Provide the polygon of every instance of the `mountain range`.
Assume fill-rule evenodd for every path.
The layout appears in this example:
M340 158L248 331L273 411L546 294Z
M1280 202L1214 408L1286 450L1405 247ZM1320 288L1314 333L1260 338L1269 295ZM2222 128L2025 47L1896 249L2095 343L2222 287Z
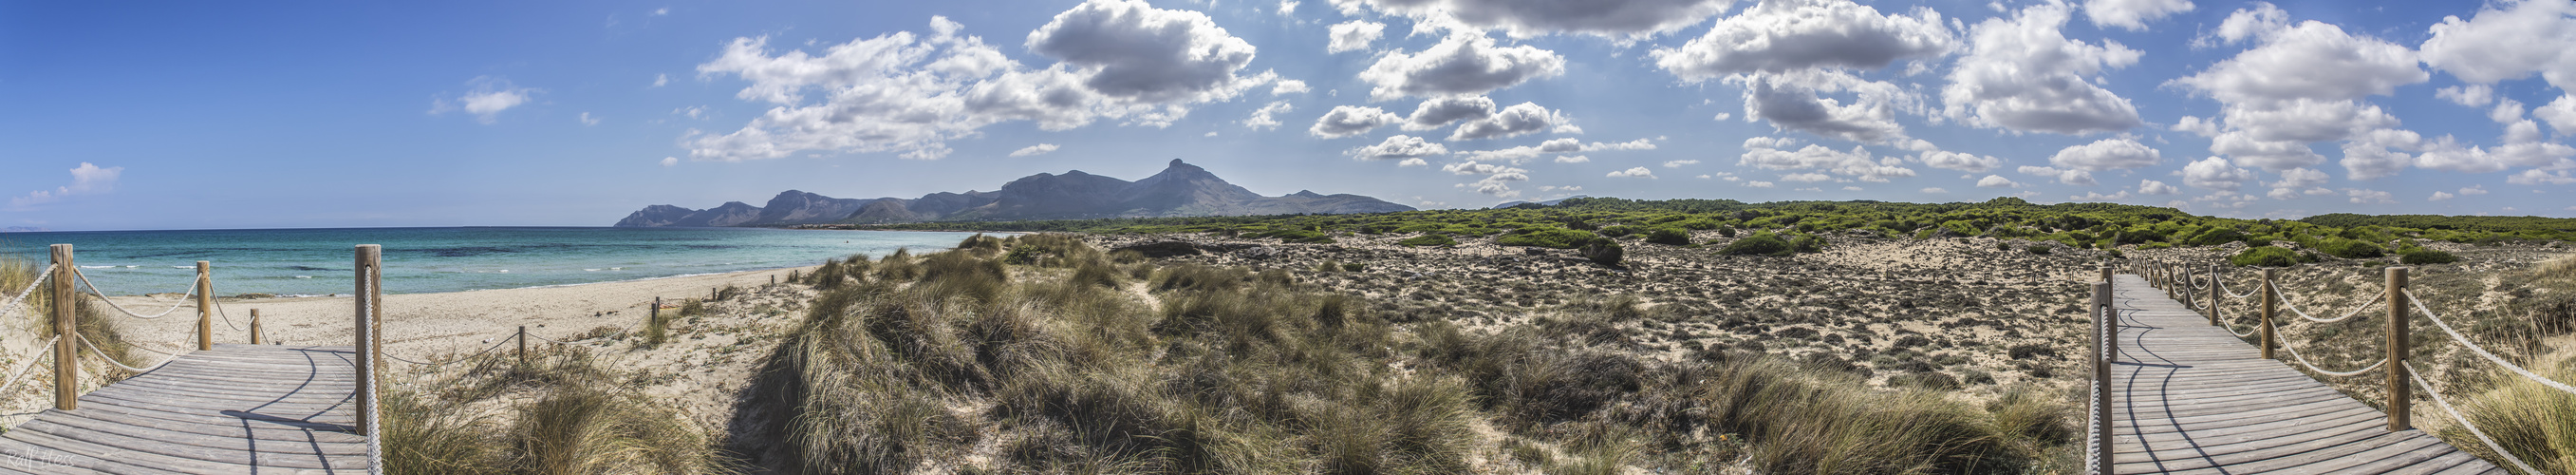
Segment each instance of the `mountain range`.
M1100 218L1294 214L1338 214L1412 211L1416 208L1359 195L1345 194L1322 195L1308 190L1281 196L1263 196L1226 181L1200 167L1175 159L1161 172L1134 182L1072 170L1062 174L1039 173L1008 182L996 191L939 192L908 199L890 197L870 199L835 198L797 190L781 192L761 207L733 201L704 210L656 204L632 213L614 225L618 227L746 227L821 224L882 224L936 221L1002 221Z

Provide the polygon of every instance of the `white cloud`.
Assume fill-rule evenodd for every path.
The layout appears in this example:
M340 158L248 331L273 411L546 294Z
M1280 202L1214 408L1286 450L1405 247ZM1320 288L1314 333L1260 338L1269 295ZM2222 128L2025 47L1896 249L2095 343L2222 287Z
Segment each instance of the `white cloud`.
M2548 122L2552 129L2561 137L2576 136L2576 95L2563 95L2546 105L2533 110L2532 115Z
M1587 163L1591 161L1588 156L1578 155L1572 156L1559 156L1552 160L1556 163Z
M1427 99L1420 102L1415 110L1406 118L1402 128L1406 130L1429 130L1447 126L1453 123L1486 118L1492 115L1496 106L1494 101L1484 96L1465 96L1461 97L1444 97Z
M1482 94L1537 78L1557 76L1564 72L1565 58L1553 52L1528 45L1499 47L1493 39L1481 33L1453 33L1441 42L1418 53L1389 52L1381 56L1372 66L1358 74L1358 78L1372 83L1371 97L1375 100L1386 100L1404 96L1427 97Z
M2364 189L2345 189L2350 203L2359 204L2394 204L2393 194L2389 192Z
M657 73L654 80L651 85L651 87L661 87L666 85L669 80L667 74L663 74Z
M1592 0L1490 1L1468 0L1335 0L1348 12L1361 3L1386 13L1414 18L1421 23L1502 30L1517 38L1528 38L1556 33L1588 34L1625 40L1639 39L1687 27L1723 11L1732 4L1733 0Z
M1289 112L1293 110L1293 106L1286 101L1274 101L1256 110L1242 122L1248 128L1254 130L1274 130L1284 124L1274 117L1275 115Z
M1713 120L1720 121L1724 121L1728 120L1732 118L1733 114L1724 112L1720 112L1713 116Z
M2170 127L2170 130L2190 133L2204 137L2211 137L2220 134L2217 121L2187 115L2179 119L2177 123Z
M1635 167L1625 170L1609 172L1606 177L1639 177L1652 179L1657 177L1648 169L1644 167Z
M1406 135L1389 136L1379 144L1351 149L1344 153L1357 159L1376 160L1415 158L1449 153L1446 147L1440 144L1429 142L1423 139Z
M1809 183L1833 181L1833 177L1829 175L1818 173L1798 173L1794 174L1785 174L1780 177L1780 181L1784 182Z
M1294 18L1295 9L1302 3L1295 0L1281 0L1275 10L1278 15L1285 17Z
M2425 146L2425 151L2415 158L2414 166L2421 168L2454 171L2466 173L2489 173L2517 167L2546 167L2557 169L2576 167L2568 158L2576 155L2576 148L2549 142L2519 142L2502 144L2492 148L2462 145L2446 136Z
M1368 49L1369 45L1382 37L1386 24L1361 20L1355 20L1333 25L1328 28L1329 32L1328 53L1339 53L1349 51L1360 51Z
M1988 19L1973 27L1970 53L1959 61L1942 93L1948 115L1979 126L2067 134L2122 130L2145 125L2131 102L2085 79L2100 75L2107 68L2122 68L2137 62L2142 53L2107 40L2100 46L2066 38L2060 31L2069 16L2068 5L2042 4L2026 8L2008 20L2001 18Z
M1445 140L1453 141L1512 137L1551 129L1563 131L1571 127L1570 120L1558 111L1550 111L1533 103L1523 102L1503 109L1489 116L1463 122Z
M2230 166L2227 160L2217 157L2209 157L2184 166L2184 183L2190 186L2227 191L2234 191L2256 178L2252 171Z
M2434 191L2427 199L2428 201L2435 202L2446 201L2457 197L2451 193L2440 191Z
M1900 160L1894 157L1878 161L1866 150L1857 146L1848 151L1840 151L1811 144L1795 150L1786 149L1797 144L1795 140L1783 138L1757 137L1745 141L1746 152L1740 156L1739 165L1776 170L1816 170L1870 182L1888 182L1891 177L1908 177L1916 175L1914 170L1896 165Z
M1509 183L1529 180L1526 169L1469 161L1442 166L1443 171L1458 175L1484 175L1485 177L1476 182L1457 185L1463 187L1473 187L1480 193L1502 197L1518 196L1519 192L1510 188Z
M1930 187L1919 190L1919 192L1926 194L1944 194L1948 193L1948 190L1936 187Z
M2442 99L2465 106L2474 107L2482 107L2492 102L2494 98L2492 86L2480 84L2472 84L2465 86L2450 86L2437 89L2436 96Z
M658 8L651 12L651 16L665 16L669 14L670 10L667 6L662 8Z
M1279 95L1296 94L1310 92L1311 90L1307 84L1303 80L1282 79L1274 82L1273 88L1270 90L1270 94L1275 96Z
M679 159L675 157L666 157L658 162L662 167L672 167L679 163Z
M1050 153L1059 149L1059 145L1042 143L1019 149L1010 153L1009 156L1014 157L1025 157Z
M1982 172L1994 169L2001 165L2001 159L1991 156L1981 156L1965 153L1934 150L1917 155L1917 160L1930 167L1971 172Z
M1402 161L1397 165L1400 167L1426 167L1428 162L1420 158L1409 158Z
M2428 29L2431 36L2420 47L2424 62L2472 84L2482 85L2527 77L2535 72L2562 90L2576 88L2576 53L2576 11L2576 4L2551 0L2508 1L2487 2L2469 21L2450 15Z
M1748 181L1743 183L1744 186L1754 188L1771 188L1775 186L1775 183L1764 181Z
M2559 185L2576 184L2576 177L2571 177L2567 171L2561 170L2552 172L2535 169L2530 169L2509 177L2506 181L2511 184L2536 186L2545 184L2550 185Z
M2192 11L2195 7L2190 0L2086 0L2084 7L2088 19L2097 26L2116 27L2132 31L2140 31L2148 29L2145 23L2178 13Z
M1678 168L1687 165L1693 165L1701 162L1698 160L1673 160L1662 163L1662 166L1666 168Z
M1768 73L1730 77L1725 81L1743 86L1746 115L1770 121L1776 128L1802 131L1821 136L1866 143L1884 142L1905 137L1904 128L1893 119L1898 110L1918 110L1922 107L1916 94L1890 82L1868 81L1840 71L1807 70L1789 73ZM1834 98L1818 97L1818 93L1853 92L1856 98L1849 105Z
M25 196L13 197L10 201L11 208L23 209L33 205L57 201L71 196L104 194L113 191L124 167L99 167L89 162L83 162L78 166L68 170L72 177L72 183L49 190L35 190Z
M735 96L777 105L738 131L721 135L692 131L686 140L693 157L731 161L781 157L802 151L897 152L906 158L929 159L946 155L948 140L977 134L980 127L1005 121L1030 120L1044 130L1063 130L1086 125L1098 118L1127 118L1127 125L1164 127L1188 113L1191 104L1232 99L1250 87L1275 79L1275 74L1238 75L1254 54L1253 46L1215 26L1213 20L1198 12L1155 9L1140 0L1092 0L1064 12L1029 35L1025 46L1032 52L1061 61L1045 69L1026 69L977 37L958 35L963 26L942 17L932 17L930 36L901 32L830 46L819 55L798 50L772 55L765 38L736 38L717 59L698 65L701 75L732 74L750 83ZM806 101L808 93L820 93L821 103Z
M2020 184L1998 175L1989 175L1977 181L1976 186L1982 188L2018 188Z
M578 121L585 125L596 125L601 121L597 118L593 117L587 112L583 112L579 114Z
M2062 169L2050 167L2034 166L2019 166L2016 171L2023 174L2050 177L2062 184L2090 186L2099 184L2088 171L2076 169Z
M461 111L477 116L478 121L485 124L495 123L497 114L532 101L534 93L541 92L537 89L517 87L505 79L488 76L479 76L468 81L473 89L454 98L435 100L429 113L434 115L454 111Z
M2523 104L2510 98L2498 100L2495 106L2489 111L2488 116L2491 120L2500 124L2510 124L2521 120L2525 109Z
M1877 69L1901 58L1936 56L1951 51L1956 42L1936 11L1919 7L1913 15L1882 15L1876 9L1846 0L1783 0L1761 2L1737 15L1719 20L1708 33L1677 48L1659 48L1650 53L1658 66L1686 80L1693 81L1754 72L1784 72L1814 68Z
M2458 195L2484 195L2489 193L2487 190L2483 189L2482 185L2473 185L2471 186L2462 188L2458 190Z
M2390 95L2397 86L2425 82L2430 75L2418 67L2414 51L2380 39L2347 34L2340 26L2312 20L2291 26L2247 32L2262 37L2261 45L2217 64L2197 74L2174 80L2228 104L2303 99L2327 101L2354 99L2370 95Z
M2088 192L2084 195L2069 195L2069 201L2111 201L2124 200L2131 197L2130 193L2124 189L2115 193L2106 195L2098 192Z
M2090 144L2068 147L2059 151L2050 158L2050 163L2058 167L2090 171L2100 171L2116 169L2134 169L2152 166L2162 163L2159 151L2127 138L2115 138L2097 141Z
M2139 193L2145 195L2170 195L2177 194L2180 190L2173 186L2157 180L2148 179L2142 181L2138 187Z
M1400 122L1402 118L1376 107L1360 106L1338 106L1319 118L1309 130L1315 136L1326 138L1338 138L1361 134L1379 127Z

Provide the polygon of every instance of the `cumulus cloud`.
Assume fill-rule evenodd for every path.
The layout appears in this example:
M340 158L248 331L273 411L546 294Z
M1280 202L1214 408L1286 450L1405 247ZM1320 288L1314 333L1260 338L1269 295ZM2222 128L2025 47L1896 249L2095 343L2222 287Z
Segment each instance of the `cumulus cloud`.
M1918 191L1925 194L1944 194L1949 193L1947 189L1935 187L1927 187Z
M661 87L667 85L668 81L668 77L667 74L663 74L657 73L650 87Z
M2204 137L2211 137L2219 134L2219 127L2216 121L2188 115L2178 120L2169 130L2190 133Z
M675 157L666 157L658 162L662 167L674 167L680 160Z
M1895 121L1895 113L1901 110L1920 110L1921 104L1916 94L1890 82L1868 81L1841 71L1806 70L1788 73L1768 73L1730 77L1726 81L1743 86L1747 116L1769 121L1778 129L1802 131L1825 137L1868 143L1885 142L1905 137L1904 128ZM1855 98L1849 105L1817 93L1852 92Z
M2190 0L2088 0L2083 4L2088 20L2099 26L2120 28L2132 31L2141 31L2147 29L2146 22L2158 19L2178 13L2192 11L2195 7Z
M1294 108L1286 101L1273 101L1256 110L1242 122L1246 127L1255 130L1274 130L1284 124L1275 118L1276 114L1291 112Z
M1038 155L1050 153L1059 149L1059 145L1042 143L1019 149L1010 153L1009 156L1014 157L1022 157Z
M1529 180L1527 170L1508 166L1482 163L1469 161L1442 166L1443 171L1458 175L1484 175L1478 182L1457 185L1472 188L1481 193L1505 198L1519 196L1519 192L1510 187L1509 183Z
M2018 188L2020 184L1998 175L1989 175L1977 181L1976 186L1982 188Z
M2483 189L2482 185L2473 185L2471 186L2462 188L2458 190L2458 195L2484 195L2489 193L2487 190Z
M2139 193L2145 195L2170 195L2179 193L2179 189L2173 186L2157 180L2148 179L2142 181L2138 187Z
M1472 160L1501 160L1516 163L1549 153L1565 153L1640 150L1652 150L1658 148L1648 139L1638 139L1627 142L1610 143L1598 142L1584 143L1574 138L1560 138L1546 141L1537 146L1520 146L1506 149L1479 151L1463 151L1459 153Z
M1979 126L2067 134L2123 130L2144 124L2131 102L2085 79L2136 63L2142 53L2107 40L2099 46L2065 38L2060 30L2069 18L2069 7L2062 4L2039 4L2024 9L2010 19L1996 18L1983 21L1972 28L1970 53L1959 61L1942 92L1946 114Z
M1678 168L1682 166L1697 164L1701 162L1698 160L1673 160L1662 163L1662 166L1666 168Z
M1444 97L1427 99L1418 104L1414 112L1406 118L1402 127L1406 130L1429 130L1447 126L1455 122L1481 119L1494 115L1495 101L1483 96L1465 96L1463 97Z
M1420 158L1409 158L1401 161L1398 165L1400 167L1418 167L1427 166L1428 162Z
M2451 193L2442 191L2435 191L2428 197L2427 201L2437 202L2446 201L2457 197Z
M693 157L728 161L781 157L802 151L899 152L905 158L934 159L947 154L947 140L973 135L983 126L1006 121L1030 120L1046 131L1084 126L1098 118L1129 118L1128 124L1163 127L1185 115L1193 103L1228 100L1276 75L1238 75L1253 57L1254 48L1198 12L1156 9L1141 0L1092 0L1061 13L1027 36L1026 48L1060 62L1043 69L1027 69L978 37L959 35L962 25L942 17L932 17L930 35L901 32L830 46L819 55L799 50L772 54L765 38L736 38L718 58L696 67L702 75L731 74L750 83L736 97L777 105L738 131L721 135L692 131L687 140ZM819 103L805 100L810 93L824 98Z
M1445 140L1453 141L1511 137L1533 133L1544 130L1573 131L1570 120L1559 111L1551 111L1533 103L1523 102L1503 109L1488 116L1463 122Z
M1329 26L1328 53L1339 53L1349 51L1360 51L1368 49L1370 45L1383 36L1385 24L1361 20L1354 20Z
M2544 0L2486 2L2469 20L2450 15L2428 29L2431 36L2420 47L2423 62L2472 84L2482 85L2527 77L2535 72L2560 89L2576 89L2576 56L2569 53L2576 50L2576 3Z
M1999 167L2003 161L1999 158L1991 156L1981 156L1967 153L1933 150L1919 153L1916 160L1930 167L1971 172L1984 172Z
M1915 171L1900 165L1901 159L1890 156L1883 160L1876 159L1864 148L1856 146L1846 152L1811 144L1792 150L1798 141L1786 138L1756 137L1745 141L1743 145L1746 150L1740 157L1738 165L1777 170L1813 170L1870 182L1888 182L1891 177L1910 177L1915 175Z
M2232 191L2239 189L2246 183L2256 179L2252 171L2231 166L2227 160L2217 157L2209 157L2184 166L2184 183L2189 186L2219 190Z
M2088 192L2084 195L2069 195L2070 201L2115 201L2128 199L2131 195L2127 190L2122 190L2108 195L2097 192Z
M1569 164L1576 163L1587 163L1591 161L1588 156L1580 155L1574 155L1572 156L1559 156L1552 160L1556 163L1565 163Z
M1481 94L1538 78L1555 76L1564 73L1565 59L1554 52L1527 45L1500 47L1492 37L1476 32L1453 32L1441 42L1418 53L1393 52L1382 55L1372 66L1358 74L1358 78L1372 83L1371 97L1376 100L1386 100L1404 96L1428 97Z
M2470 173L2490 173L2518 167L2545 167L2553 169L2576 168L2576 161L2570 161L2569 157L2576 156L2576 148L2549 142L2514 142L2502 144L2492 148L2464 145L2446 136L2425 145L2425 150L2414 158L2414 167Z
M1676 30L1697 23L1726 9L1734 0L1584 0L1490 1L1468 0L1336 0L1347 9L1363 4L1382 12L1410 17L1427 23L1502 30L1519 39L1557 33L1588 34L1625 40L1638 39Z
M2393 194L2389 192L2364 189L2345 189L2350 203L2359 204L2394 204Z
M1609 177L1646 178L1652 179L1657 178L1650 169L1643 167L1634 167L1630 169L1610 172L1605 176Z
M1783 0L1762 2L1734 16L1719 20L1708 33L1677 48L1658 48L1650 53L1658 66L1686 80L1694 81L1753 72L1784 72L1814 68L1876 69L1902 58L1936 56L1954 49L1956 40L1943 25L1939 13L1920 7L1911 15L1885 15L1870 7L1847 0Z
M597 125L600 121L599 119L592 116L587 112L583 112L579 114L578 121L585 125Z
M1449 153L1445 146L1408 135L1395 135L1387 138L1379 144L1351 149L1345 152L1346 155L1365 160L1382 160L1415 158Z
M2379 39L2348 34L2340 26L2311 20L2292 26L2273 24L2245 28L2244 36L2262 37L2261 45L2175 82L2192 88L2227 103L2265 102L2295 99L2344 100L2373 95L2390 95L2396 87L2427 81L2430 75L2418 67L2416 54L2408 48ZM2240 9L2235 17L2260 14Z
M1283 79L1275 82L1270 92L1273 96L1304 93L1312 91L1303 80Z
M2050 158L2050 164L2063 168L2090 171L2143 168L2160 164L2161 159L2159 151L2128 138L2115 138L2097 141L2090 144L2068 147L2058 152Z
M1338 106L1319 118L1309 129L1310 133L1318 137L1337 138L1361 134L1382 126L1396 123L1404 119L1376 107L1358 106Z
M57 201L71 196L103 194L113 191L116 183L124 168L120 167L100 167L88 162L83 162L78 166L68 170L72 177L72 183L49 190L35 190L24 196L14 197L9 201L12 208L23 209L30 206Z
M2480 84L2473 84L2464 86L2450 86L2436 89L2436 97L2461 105L2472 107L2482 107L2492 102L2494 98L2492 86Z
M2560 136L2576 136L2576 95L2563 95L2546 105L2533 109L2532 115L2548 122L2552 129Z
M516 87L506 79L487 76L479 76L468 81L469 91L455 97L435 100L429 112L434 115L457 111L475 115L480 123L491 124L496 122L498 113L528 103L539 90L531 88Z
M2516 185L2559 185L2576 184L2576 177L2571 177L2566 170L2548 171L2532 169L2508 177L2507 182Z

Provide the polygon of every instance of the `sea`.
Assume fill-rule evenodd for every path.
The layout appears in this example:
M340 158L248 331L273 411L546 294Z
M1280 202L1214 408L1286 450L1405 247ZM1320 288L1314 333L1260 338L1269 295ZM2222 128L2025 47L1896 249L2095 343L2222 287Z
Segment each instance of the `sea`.
M381 244L386 293L426 293L553 286L699 275L819 264L826 259L860 255L882 257L905 247L917 252L949 249L973 233L732 228L485 227L441 227L437 228L391 228L26 232L0 233L0 256L31 260L40 267L50 260L50 244L73 244L76 265L101 292L114 295L185 292L194 283L195 261L209 261L216 295L267 294L282 296L318 296L351 293L355 247L361 244Z

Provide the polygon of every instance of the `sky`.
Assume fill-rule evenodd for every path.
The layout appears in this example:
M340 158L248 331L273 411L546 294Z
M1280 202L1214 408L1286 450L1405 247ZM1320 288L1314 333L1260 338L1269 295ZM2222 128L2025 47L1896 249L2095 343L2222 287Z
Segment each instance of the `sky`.
M991 189L1023 175L1074 170L1135 180L1181 158L1261 194L1356 193L1429 210L1585 195L1648 199L1975 201L2010 195L2041 203L2097 201L2172 207L2202 215L2291 218L2324 213L2576 216L2576 1L2240 2L2165 0L1851 2L1847 0L1018 0L914 2L187 2L138 7L110 2L3 2L0 13L0 226L74 230L425 226L604 226L645 205L759 204L788 188L853 199Z

